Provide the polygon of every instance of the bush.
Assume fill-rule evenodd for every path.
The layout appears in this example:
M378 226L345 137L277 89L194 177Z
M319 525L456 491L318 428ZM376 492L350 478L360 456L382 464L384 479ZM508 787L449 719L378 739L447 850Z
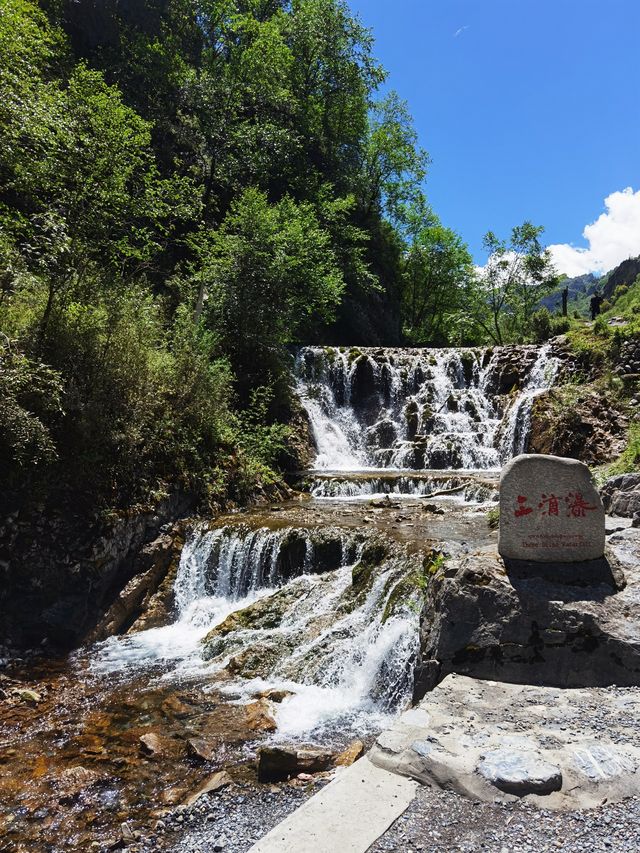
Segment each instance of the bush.
M51 433L50 424L55 422L61 411L62 380L59 373L46 365L31 360L18 349L17 345L4 336L0 335L0 470L5 487L13 485L13 480L19 478L25 470L50 463L56 458L56 449Z
M545 307L544 306L531 316L531 328L533 337L536 342L542 343L548 340L551 336L551 316L549 310Z

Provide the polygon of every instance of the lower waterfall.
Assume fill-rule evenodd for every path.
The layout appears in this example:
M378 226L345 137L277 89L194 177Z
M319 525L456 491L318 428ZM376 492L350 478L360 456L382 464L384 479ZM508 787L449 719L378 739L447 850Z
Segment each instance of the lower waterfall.
M402 601L393 601L408 567L403 553L378 554L379 564L375 566L367 549L381 548L361 534L346 534L338 529L250 528L244 522L215 529L199 528L184 547L174 586L177 618L172 625L108 639L96 647L91 665L95 673L123 677L146 668L160 679L193 679L227 671L235 675L216 686L240 702L263 690L276 689L291 693L277 708L278 737L322 736L340 726L361 731L378 730L395 710L406 706L412 694L412 672L418 644L418 607L410 589Z

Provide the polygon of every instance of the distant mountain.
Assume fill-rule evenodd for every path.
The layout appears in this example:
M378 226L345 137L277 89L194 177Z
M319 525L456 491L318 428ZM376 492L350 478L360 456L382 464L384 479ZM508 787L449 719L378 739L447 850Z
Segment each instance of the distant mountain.
M562 300L562 291L567 287L569 292L569 307L571 311L574 307L572 303L577 302L581 303L597 289L602 279L594 274L590 273L579 276L563 280L555 290L540 300L540 307L546 307L549 311L553 312L557 310L561 310Z
M622 262L604 277L601 281L603 285L603 294L606 298L610 298L613 294L618 286L622 285L631 286L640 274L640 256L634 258L630 258Z

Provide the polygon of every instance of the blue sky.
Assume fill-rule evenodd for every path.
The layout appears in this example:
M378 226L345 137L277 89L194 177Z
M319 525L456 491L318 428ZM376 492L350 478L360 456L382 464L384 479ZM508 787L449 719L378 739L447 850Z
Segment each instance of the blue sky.
M478 262L483 262L481 237L489 228L504 236L512 226L527 219L544 226L548 244L561 244L554 257L571 274L615 265L626 256L640 253L640 0L349 0L350 6L373 31L376 41L375 53L389 72L388 85L408 101L422 145L433 158L427 183L428 198L444 223L463 235ZM583 230L602 217L585 239Z

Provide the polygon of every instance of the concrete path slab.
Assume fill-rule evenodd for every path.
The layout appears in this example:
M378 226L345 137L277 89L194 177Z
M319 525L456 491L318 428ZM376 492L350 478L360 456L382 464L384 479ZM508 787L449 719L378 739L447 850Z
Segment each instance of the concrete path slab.
M249 853L338 853L364 853L406 809L414 798L417 783L375 766L365 757L347 769L250 848Z

